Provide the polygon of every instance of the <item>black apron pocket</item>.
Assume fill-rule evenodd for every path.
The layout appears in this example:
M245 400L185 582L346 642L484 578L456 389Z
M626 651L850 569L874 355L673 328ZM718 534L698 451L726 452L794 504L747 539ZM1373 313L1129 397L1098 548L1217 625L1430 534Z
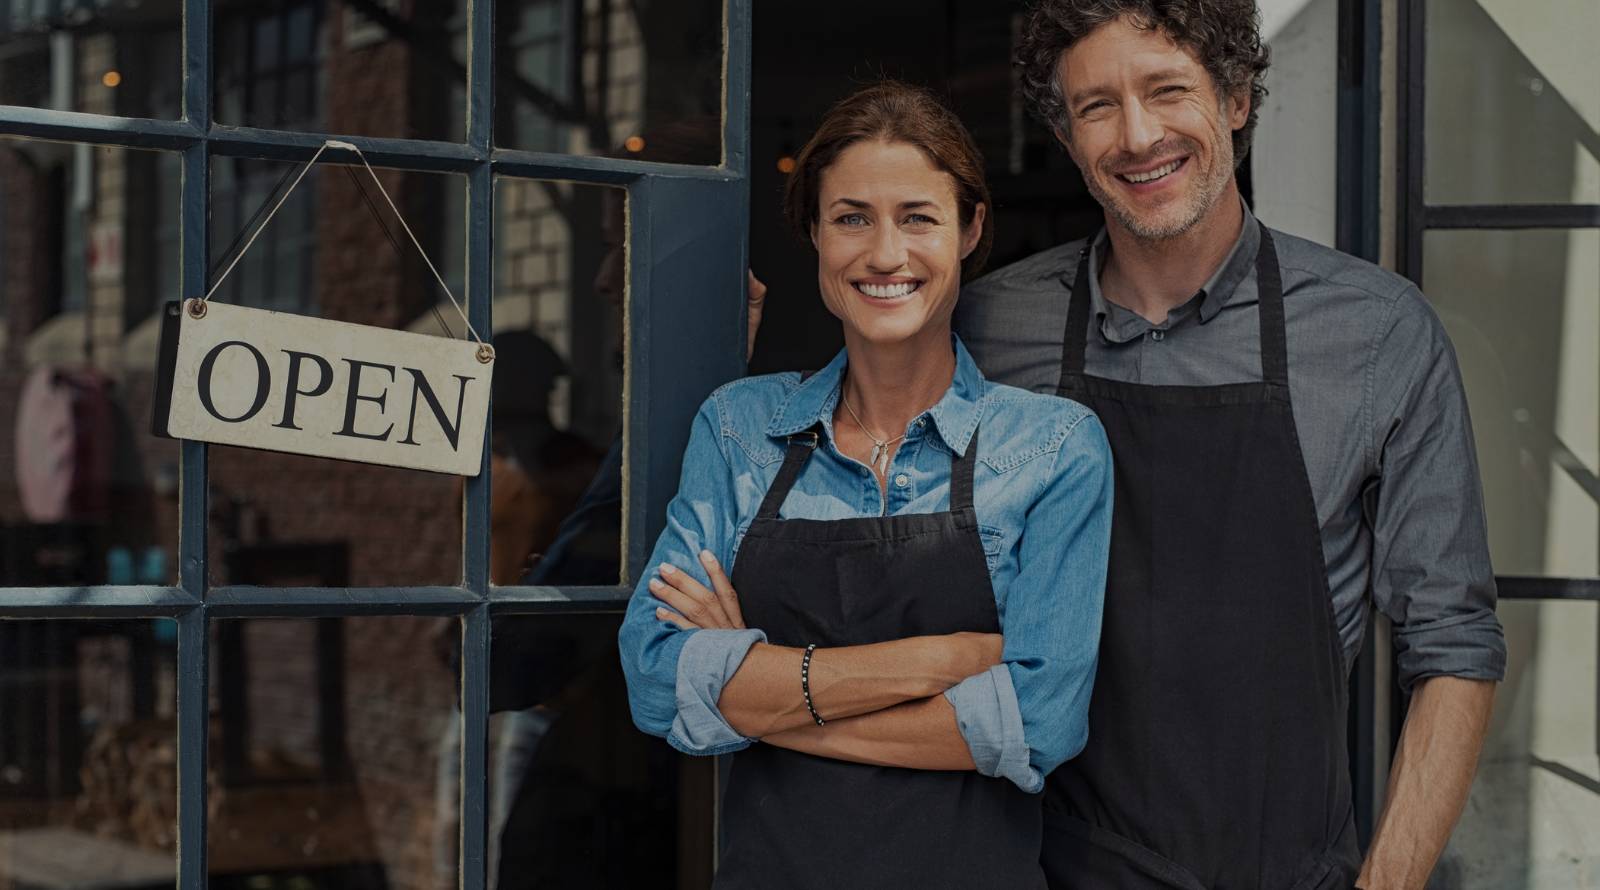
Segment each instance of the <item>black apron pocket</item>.
M1050 890L1208 890L1193 874L1178 864L1131 840L1058 811L1047 810L1045 816L1045 836L1041 859Z

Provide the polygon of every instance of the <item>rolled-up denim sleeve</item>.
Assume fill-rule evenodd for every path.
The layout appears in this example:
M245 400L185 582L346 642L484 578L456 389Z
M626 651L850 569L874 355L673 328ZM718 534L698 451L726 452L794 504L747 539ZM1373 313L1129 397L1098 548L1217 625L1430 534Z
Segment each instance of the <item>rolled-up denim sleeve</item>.
M1095 676L1109 552L1113 484L1110 450L1098 418L1085 414L1076 419L1056 452L1042 491L1030 506L1018 544L1020 570L1006 592L1002 617L1003 663L946 691L979 773L1010 780L1025 792L1038 793L1048 772L1082 750L1088 735L1088 706Z
M627 682L630 710L638 729L665 739L678 750L695 755L716 755L740 749L752 743L728 725L716 706L723 687L739 666L751 646L766 639L759 630L685 630L655 616L656 609L665 605L651 594L647 585L657 566L667 562L709 586L710 581L697 556L702 549L710 550L724 566L731 565L731 552L738 520L731 468L722 447L716 404L708 399L695 418L685 455L678 493L668 506L666 525L631 598L618 637L620 658Z
M1373 355L1373 445L1378 483L1367 495L1373 535L1372 591L1375 605L1393 621L1398 683L1407 691L1419 680L1438 675L1498 681L1504 677L1506 657L1504 635L1496 614L1497 594L1490 560L1482 492L1466 398L1456 357L1441 323L1418 292L1410 290L1393 305L1388 326Z

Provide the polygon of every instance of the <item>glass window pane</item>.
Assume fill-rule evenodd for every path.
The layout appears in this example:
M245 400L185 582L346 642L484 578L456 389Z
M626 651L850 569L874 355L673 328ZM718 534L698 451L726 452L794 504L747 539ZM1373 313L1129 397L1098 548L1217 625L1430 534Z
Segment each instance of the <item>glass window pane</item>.
M180 5L176 0L158 0L133 4L40 2L8 2L0 26L0 104L128 117L175 119L181 115L181 82Z
M1600 873L1600 731L1597 647L1600 636L1600 604L1589 602L1502 602L1498 611L1506 633L1509 656L1506 676L1497 693L1493 718L1466 810L1429 886L1447 890L1501 890L1505 888L1588 888Z
M227 620L214 623L210 753L209 866L213 888L337 888L341 890L433 890L458 886L453 837L457 834L459 735L456 660L460 624L455 618L383 617L379 618Z
M491 579L498 584L601 585L620 583L622 495L622 319L625 302L625 190L545 181L502 179L496 184L496 289L494 305L496 360L493 429Z
M620 887L700 888L709 885L713 857L714 759L680 755L664 742L641 733L632 725L615 641L619 615L566 615L562 616L501 616L494 619L489 736L488 860L490 890L535 887L589 888Z
M1527 231L1429 231L1424 240L1425 289L1448 330L1460 361L1469 399L1485 493L1494 568L1500 574L1592 578L1600 575L1600 506L1591 481L1600 473L1600 348L1595 335L1600 329L1600 230L1531 230Z
M176 880L175 856L177 829L175 621L156 619L108 621L0 621L0 888L172 887Z
M219 446L210 449L211 577L217 584L344 586L449 585L461 583L463 479L455 476ZM433 335L464 336L464 326L363 167L320 165L308 174L215 294L218 301ZM460 176L379 170L384 185L458 298L464 298L462 242L454 235L464 214L465 182ZM212 160L212 237L216 269L222 268L259 208L289 182L301 165L219 158Z
M667 0L629 4L618 0L507 0L496 4L496 143L506 147L534 151L587 155L612 155L671 163L714 165L721 163L723 17L721 0Z
M464 139L466 1L462 0L335 2L328 0L215 0L212 31L216 45L214 115L221 124L369 136L458 141Z
M169 584L176 578L178 443L150 434L150 414L162 301L178 298L180 160L173 154L16 139L0 140L0 469L0 586Z
M1429 203L1600 203L1600 89L1594 66L1594 36L1600 33L1600 5L1590 0L1550 0L1532 5L1512 0L1429 0L1427 5L1426 196Z

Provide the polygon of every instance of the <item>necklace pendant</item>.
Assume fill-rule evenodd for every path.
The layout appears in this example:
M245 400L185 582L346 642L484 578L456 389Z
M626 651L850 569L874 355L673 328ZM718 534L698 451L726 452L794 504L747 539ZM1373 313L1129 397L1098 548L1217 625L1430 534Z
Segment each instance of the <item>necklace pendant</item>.
M881 463L881 457L886 453L886 445L874 443L869 463L875 468L879 468ZM879 473L884 472L880 468Z

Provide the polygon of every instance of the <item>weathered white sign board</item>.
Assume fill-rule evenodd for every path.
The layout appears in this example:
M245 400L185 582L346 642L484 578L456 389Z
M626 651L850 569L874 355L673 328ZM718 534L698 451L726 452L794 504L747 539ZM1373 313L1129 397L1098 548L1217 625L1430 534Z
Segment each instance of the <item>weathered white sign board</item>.
M476 343L191 299L166 305L154 422L156 433L200 441L471 476L477 476L482 464L493 368L493 351Z

